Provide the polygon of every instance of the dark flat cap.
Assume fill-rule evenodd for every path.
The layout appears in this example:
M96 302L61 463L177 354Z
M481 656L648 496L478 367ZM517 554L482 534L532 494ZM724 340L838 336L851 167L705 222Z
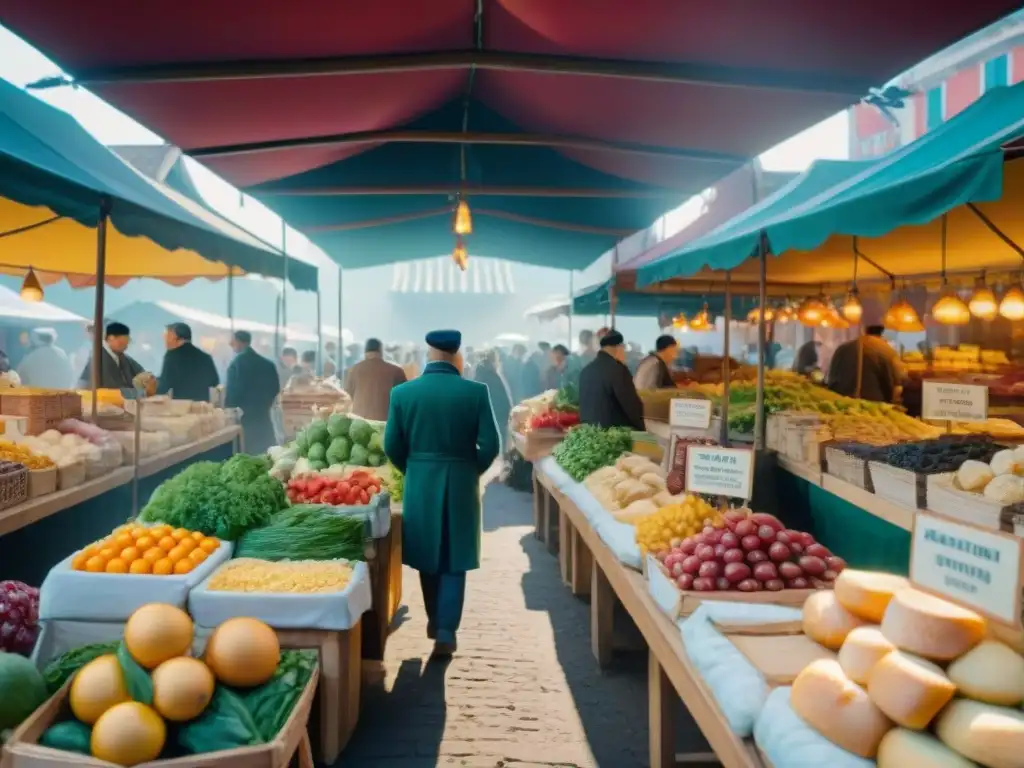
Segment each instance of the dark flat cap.
M425 338L426 344L430 347L449 354L454 354L458 352L461 346L462 339L460 331L455 330L436 330L428 333Z
M600 348L619 346L624 343L624 337L619 331L612 330L600 339Z

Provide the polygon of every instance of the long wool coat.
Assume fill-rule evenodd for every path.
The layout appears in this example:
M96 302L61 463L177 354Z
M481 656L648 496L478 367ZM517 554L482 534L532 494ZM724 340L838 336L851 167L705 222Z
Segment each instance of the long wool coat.
M459 573L478 568L480 561L481 510L479 478L491 465L499 453L499 439L487 389L484 385L461 378L455 366L435 361L427 365L421 376L392 390L384 442L386 455L405 476L403 500L403 562L424 573Z

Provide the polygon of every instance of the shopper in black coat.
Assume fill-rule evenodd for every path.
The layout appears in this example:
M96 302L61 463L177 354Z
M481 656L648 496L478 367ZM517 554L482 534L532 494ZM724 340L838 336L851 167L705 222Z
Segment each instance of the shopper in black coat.
M164 359L162 371L159 378L158 394L166 394L172 391L174 399L210 402L210 389L219 385L220 380L213 358L207 353L192 344L192 330L186 323L174 323L167 326L165 333L165 342L167 349Z
M599 351L595 359L584 367L579 377L580 418L582 423L597 425L604 428L613 427L627 427L639 431L645 430L642 404L628 368L624 363L626 352L622 335L614 329L601 339Z

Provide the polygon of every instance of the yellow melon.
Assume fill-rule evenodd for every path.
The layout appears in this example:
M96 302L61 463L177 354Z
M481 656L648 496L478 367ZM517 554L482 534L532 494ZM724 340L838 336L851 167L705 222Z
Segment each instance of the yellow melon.
M166 724L152 708L137 702L131 701L115 705L103 714L93 727L90 744L91 756L121 766L132 766L157 759L163 749L166 739Z
M224 622L215 629L208 642L204 658L217 680L225 684L238 687L252 687L263 684L274 674L280 659L280 646L275 631L264 623L253 618L235 618Z
M153 705L157 712L167 720L175 722L185 722L198 717L207 707L214 693L215 681L213 674L203 662L191 657L177 657L161 663L152 673L153 693Z
M96 658L81 668L74 677L69 694L69 702L73 713L78 720L90 725L96 722L107 710L116 705L130 700L121 667L115 655L107 654Z
M153 669L169 659L185 655L189 652L193 638L193 624L191 618L182 610L169 604L153 603L141 607L132 614L125 626L124 633L124 642L131 656L144 668Z

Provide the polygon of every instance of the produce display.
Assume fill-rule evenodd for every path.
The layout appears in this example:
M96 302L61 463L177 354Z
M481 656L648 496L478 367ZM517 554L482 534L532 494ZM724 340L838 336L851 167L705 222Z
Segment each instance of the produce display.
M0 581L0 651L9 652L29 656L33 650L39 631L38 621L39 603L39 590L20 581Z
M671 504L678 500L667 492L664 473L661 467L645 457L627 454L619 458L613 466L604 467L590 474L584 482L585 487L605 509L611 511L614 517L621 522L635 524L644 517L654 513L661 507Z
M991 461L999 449L988 435L946 435L936 439L901 443L890 446L879 452L877 460L895 467L922 474L934 474L955 471L967 460Z
M57 657L49 662L43 670L43 679L50 694L56 693L77 671L93 660L101 656L115 654L121 641L115 641L106 643L95 643L75 648Z
M47 689L42 677L31 661L22 655L0 651L0 733L16 727L47 699Z
M981 494L986 498L1005 505L1012 505L1024 502L1024 446L1014 449L1006 449L995 451L987 461L983 458L968 458L955 470L954 485L962 490Z
M122 640L116 644L90 645L70 651L47 667L46 677L54 683L60 678L72 680L67 696L71 718L52 724L41 736L40 743L51 748L88 755L117 765L128 766L161 758L176 758L266 743L274 739L288 719L316 667L316 651L281 651L275 632L260 621L246 618L232 619L217 626L210 637L202 660L188 656L193 642L193 623L185 612L168 605L151 604L138 609L126 623ZM18 723L32 711L24 712L30 699L39 703L46 698L44 679L26 660L29 670L20 671L23 677L35 674L44 693L22 696ZM4 681L4 660L0 657L0 687Z
M594 425L584 424L567 432L566 438L553 449L552 455L557 463L576 481L580 482L600 468L612 465L623 454L630 450L632 443L632 432L625 428L603 429Z
M34 452L26 446L18 444L5 440L0 440L0 460L20 464L31 470L47 469L56 465L48 456Z
M526 426L527 430L547 429L552 430L566 430L579 424L579 405L578 388L573 384L568 384L555 391L548 403L537 404L531 409L531 413Z
M662 507L653 514L644 517L636 523L636 540L642 554L655 553L662 561L674 551L678 551L685 539L700 534L708 528L722 525L722 516L700 497L686 494L678 501Z
M351 581L353 571L350 564L340 561L309 560L301 561L275 562L248 558L230 560L220 567L209 580L207 588L212 591L291 593L313 594L343 591Z
M818 660L801 671L792 685L791 704L798 717L828 740L853 754L876 761L879 768L904 768L911 766L1012 768L1021 765L1024 752L1024 658L1012 648L988 636L986 620L971 610L915 589L901 576L846 569L836 578L833 591L814 594L804 605L804 632L827 647L839 650L837 660Z
M286 493L289 501L295 504L364 505L369 504L370 499L381 491L382 483L381 478L375 473L368 470L356 469L344 477L314 474L294 476L288 481Z
M167 525L146 526L132 523L117 528L107 537L86 547L75 554L71 562L72 570L96 573L149 575L160 576L189 574L221 546L220 541L201 532L180 528L175 529Z
M390 497L393 502L399 503L403 500L404 494L404 475L395 467L389 463L388 468L390 471L390 480L386 481L386 486Z
M298 474L325 469L333 465L349 465L378 467L386 463L383 447L384 422L374 422L347 414L333 413L326 419L315 419L303 430L296 435L295 443L300 459L296 461L293 472Z
M237 541L234 556L238 558L248 558L271 561L284 560L362 560L365 556L366 523L361 517L340 514L330 506L303 504L291 507L275 515L265 526L248 531Z
M287 506L285 490L279 481L269 475L270 463L267 458L238 454L223 462L198 462L190 465L178 474L162 483L154 492L139 517L142 522L163 523L179 528L233 541L250 529L266 524L273 515Z
M735 590L744 592L773 591L830 587L845 568L845 562L815 540L809 533L788 529L775 516L739 509L726 512L717 528L714 524L705 526L701 532L687 537L667 550L660 550L656 554L680 590L692 590L701 592Z

